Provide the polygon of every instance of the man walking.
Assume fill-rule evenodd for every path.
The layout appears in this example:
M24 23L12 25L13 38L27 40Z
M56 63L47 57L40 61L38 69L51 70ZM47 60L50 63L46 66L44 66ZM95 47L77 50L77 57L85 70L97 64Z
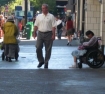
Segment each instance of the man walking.
M36 50L37 56L39 63L37 67L40 68L44 63L44 68L48 68L48 62L50 58L51 54L52 44L53 44L53 40L55 40L55 33L56 25L56 21L53 15L48 12L48 5L46 4L42 4L42 14L40 14L36 17L35 26L34 32L33 34L34 38L37 36ZM43 45L44 43L45 49L46 55L45 53L45 57L44 59L42 51ZM37 29L38 31L38 36L36 33Z
M61 19L59 18L61 17L56 17L57 25L57 35L59 40L61 40L61 38L63 30L62 31L63 27L63 23Z

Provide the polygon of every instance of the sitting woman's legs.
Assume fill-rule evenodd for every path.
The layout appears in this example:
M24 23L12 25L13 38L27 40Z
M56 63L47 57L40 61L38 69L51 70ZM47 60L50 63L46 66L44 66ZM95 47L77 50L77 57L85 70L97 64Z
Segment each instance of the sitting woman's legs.
M74 57L74 64L71 66L74 68L78 67L77 66L77 59L74 55L73 59Z
M73 58L74 62L74 65L73 63L72 68L77 68L77 60L79 57L79 50L74 50L72 53Z
M74 55L74 62L77 63L77 59Z

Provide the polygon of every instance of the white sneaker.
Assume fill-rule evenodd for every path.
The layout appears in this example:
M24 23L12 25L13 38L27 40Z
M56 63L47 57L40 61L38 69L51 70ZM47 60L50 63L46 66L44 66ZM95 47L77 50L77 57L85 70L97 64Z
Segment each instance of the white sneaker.
M78 68L77 64L75 64L70 67L68 68Z

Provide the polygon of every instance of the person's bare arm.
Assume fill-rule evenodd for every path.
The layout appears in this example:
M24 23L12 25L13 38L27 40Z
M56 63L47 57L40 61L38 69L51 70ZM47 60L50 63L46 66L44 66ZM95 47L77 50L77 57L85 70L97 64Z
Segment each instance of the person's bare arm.
M56 28L54 26L52 29L52 40L55 40L55 32Z
M66 24L65 28L67 31L67 21Z
M34 30L33 34L34 40L36 38L37 34L38 27L36 26L34 26Z
M55 40L55 32L57 24L55 19L53 15L52 18L52 40Z
M34 26L34 30L33 35L34 39L35 39L37 35L38 26L39 20L38 22L38 18L37 16Z

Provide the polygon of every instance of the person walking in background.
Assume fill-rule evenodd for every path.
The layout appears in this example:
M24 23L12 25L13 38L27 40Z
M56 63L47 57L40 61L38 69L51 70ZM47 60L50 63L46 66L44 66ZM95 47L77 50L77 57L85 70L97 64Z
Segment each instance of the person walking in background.
M36 17L35 26L34 32L33 35L34 39L37 35L36 51L37 55L37 56L39 63L37 67L40 68L44 63L44 68L48 68L48 64L51 54L52 47L53 41L54 39L55 41L55 35L56 25L56 21L53 15L48 12L48 5L46 4L42 4L42 14L40 14ZM46 52L45 56L45 59L44 59L42 51L43 45L44 43L45 49L45 54ZM37 33L37 29L38 31L38 36Z
M57 35L58 39L61 39L62 31L63 33L62 27L63 29L63 24L62 20L58 17L56 17L57 25Z
M16 49L18 45L17 39L16 38L18 34L18 29L16 25L15 26L13 17L9 16L11 17L8 17L7 21L4 25L3 30L4 34L4 38L3 42L5 45L5 52L4 50L5 55L7 58L6 59L10 62L12 62L11 58L14 58Z
M73 23L72 19L71 21L72 17L68 17L68 19L66 23L66 29L68 41L67 45L71 45L72 38L73 32Z
M3 36L3 29L2 31L3 27L4 23L5 23L5 19L2 13L0 16L0 40Z
M22 28L22 32L24 30L25 24L25 16L23 16L23 19L21 20Z
M22 37L22 24L20 19L18 23L19 34L19 38Z

